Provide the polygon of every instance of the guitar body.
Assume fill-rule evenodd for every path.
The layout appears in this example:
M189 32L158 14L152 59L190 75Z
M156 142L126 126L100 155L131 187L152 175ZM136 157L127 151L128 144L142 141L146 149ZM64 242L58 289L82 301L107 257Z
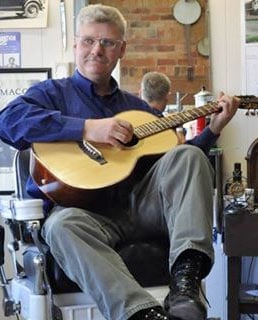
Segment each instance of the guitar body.
M163 154L172 148L177 144L177 137L174 131L170 129L158 133L139 140L133 145L122 150L105 144L91 144L101 152L106 163L102 164L91 158L83 151L75 141L61 142L35 143L32 148L31 165L30 171L32 176L39 187L47 196L60 205L90 208L94 201L103 201L99 198L108 190L130 178L137 166L138 162ZM149 122L156 121L157 117L149 113L141 111L128 111L119 114L115 117L129 121L135 127Z

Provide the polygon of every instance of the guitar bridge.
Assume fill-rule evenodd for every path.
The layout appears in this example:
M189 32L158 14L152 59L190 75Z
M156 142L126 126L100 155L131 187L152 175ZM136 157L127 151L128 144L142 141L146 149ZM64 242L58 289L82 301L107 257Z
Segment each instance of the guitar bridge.
M87 141L83 140L78 142L79 147L83 150L83 152L89 156L89 157L97 162L102 165L107 163L107 162L100 151Z

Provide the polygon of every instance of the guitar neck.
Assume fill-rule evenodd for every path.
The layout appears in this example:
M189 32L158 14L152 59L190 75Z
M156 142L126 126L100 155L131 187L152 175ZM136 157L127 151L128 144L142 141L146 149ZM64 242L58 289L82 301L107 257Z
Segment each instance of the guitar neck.
M211 102L206 105L188 110L171 114L173 115L166 116L150 122L143 124L139 126L135 127L134 132L138 139L142 139L144 138L163 131L169 129L173 129L198 118L206 116L219 111L220 110L218 107L217 102Z

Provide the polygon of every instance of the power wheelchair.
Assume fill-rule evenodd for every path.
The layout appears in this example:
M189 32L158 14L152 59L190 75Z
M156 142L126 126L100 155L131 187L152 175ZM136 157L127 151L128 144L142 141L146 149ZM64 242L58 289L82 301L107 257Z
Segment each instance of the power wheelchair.
M5 223L5 227L0 226L0 279L3 292L3 308L5 317L14 316L18 319L31 320L100 320L104 319L96 307L94 302L88 294L81 292L77 285L67 278L55 261L48 247L41 238L40 232L44 219L42 208L42 200L31 198L26 191L26 182L29 175L30 149L16 152L14 160L15 192L13 196L8 199L1 199L1 214ZM133 243L121 243L117 249L130 271L141 285L152 294L162 303L168 291L169 276L168 263L168 250L169 246L168 239L159 238L152 241ZM4 255L5 248L4 241L6 227L10 231L12 238L7 247L11 255L13 274L11 279L6 278L4 264L5 266Z

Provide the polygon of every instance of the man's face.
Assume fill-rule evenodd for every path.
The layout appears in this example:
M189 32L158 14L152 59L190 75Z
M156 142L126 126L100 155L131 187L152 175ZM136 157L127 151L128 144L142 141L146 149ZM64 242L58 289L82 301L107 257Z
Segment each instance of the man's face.
M74 50L77 67L80 73L92 81L97 82L108 80L119 59L122 58L125 52L126 43L122 39L121 33L115 25L104 23L85 23L80 29L75 39Z

